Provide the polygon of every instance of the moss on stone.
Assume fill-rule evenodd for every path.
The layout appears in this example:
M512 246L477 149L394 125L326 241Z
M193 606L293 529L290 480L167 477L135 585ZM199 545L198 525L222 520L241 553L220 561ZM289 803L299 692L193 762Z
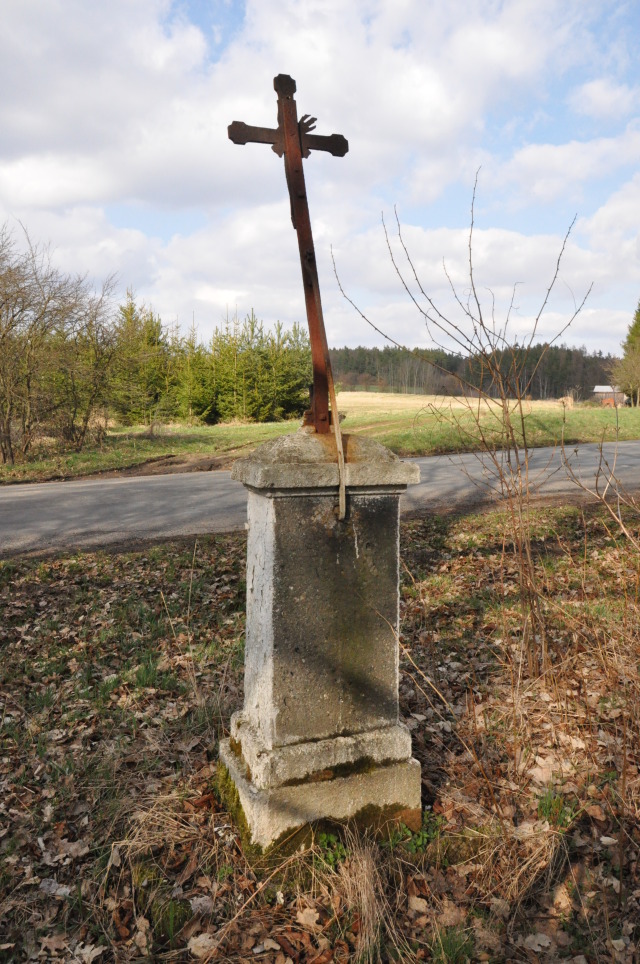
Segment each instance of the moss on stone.
M387 834L390 827L401 823L413 830L419 829L422 823L422 811L418 809L410 809L397 804L382 807L370 804L356 813L348 823L352 825L360 832L371 831L376 835Z
M377 768L397 761L388 761L376 762L372 757L364 757L354 761L346 762L299 778L295 778L285 782L282 786L294 786L311 783L324 782L335 779L373 772Z
M238 759L240 763L244 766L246 779L250 782L252 781L252 776L251 771L243 756L241 743L232 737L229 737L229 746L231 751Z
M422 814L420 810L409 810L398 805L380 807L369 803L352 817L344 820L328 819L318 820L286 831L266 849L254 848L260 851L260 858L269 866L275 865L284 858L298 850L312 847L316 838L321 834L335 834L342 838L346 827L351 828L360 834L368 833L378 838L388 835L390 827L401 823L413 830L420 826L422 821Z
M219 759L216 769L216 775L213 782L213 790L221 804L233 819L241 839L244 854L250 862L262 855L262 848L251 842L251 835L237 789L227 768Z

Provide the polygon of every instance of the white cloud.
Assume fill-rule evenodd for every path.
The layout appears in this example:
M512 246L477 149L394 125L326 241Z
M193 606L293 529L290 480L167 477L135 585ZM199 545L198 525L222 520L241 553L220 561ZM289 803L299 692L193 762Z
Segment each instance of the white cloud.
M605 250L616 251L621 241L628 240L638 241L640 237L640 173L636 173L632 178L624 183L608 197L606 201L590 217L582 219L577 227L588 236L590 245L599 253ZM634 268L638 272L639 264Z
M611 121L629 116L640 108L640 86L630 87L625 84L617 84L609 78L598 78L582 85L571 92L568 99L571 108L578 113L598 119Z
M532 200L546 202L570 195L581 198L584 183L599 177L606 177L616 170L640 163L640 125L633 123L617 136L596 138L589 141L571 141L561 144L531 144L517 151L509 161L488 171L494 187L500 184L515 185L524 205Z
M281 160L264 145L232 146L225 130L232 120L276 126L275 74L288 71L297 79L299 112L318 116L318 133L343 132L351 150L343 160L314 152L306 167L329 341L354 344L374 337L339 296L328 251L333 243L343 282L404 341L427 340L389 265L379 218L399 200L418 266L440 297L450 298L441 265L445 255L454 279L464 287L466 233L441 201L459 192L467 209L475 170L482 163L481 199L500 216L508 205L545 210L554 228L528 227L525 215L519 232L484 228L476 234L477 271L503 302L513 281L524 280L531 291L541 291L558 245L555 205L572 194L586 203L578 237L568 250L563 276L577 290L594 277L615 303L634 271L640 203L636 179L623 186L624 169L640 161L640 130L635 122L611 130L611 116L627 116L638 87L632 61L616 83L607 79L606 59L634 38L619 33L604 46L593 26L609 6L602 0L432 0L350 0L248 0L245 20L222 51L205 31L212 9L203 5L202 30L187 20L188 7L166 0L109 0L7 0L0 40L0 84L12 94L0 103L3 149L0 159L0 217L21 218L33 234L52 241L60 265L100 278L114 270L169 321L191 322L193 311L205 337L236 302L242 315L252 307L265 319L302 320L303 302L295 234L291 229ZM596 123L592 141L572 131L541 143L537 133L566 101L574 113L587 110ZM587 80L569 96L563 84L563 74L577 67ZM591 184L608 182L596 201L589 201ZM425 230L425 205L438 230ZM503 134L498 144L492 131L498 116ZM530 309L523 289L523 315ZM530 143L517 141L525 129Z

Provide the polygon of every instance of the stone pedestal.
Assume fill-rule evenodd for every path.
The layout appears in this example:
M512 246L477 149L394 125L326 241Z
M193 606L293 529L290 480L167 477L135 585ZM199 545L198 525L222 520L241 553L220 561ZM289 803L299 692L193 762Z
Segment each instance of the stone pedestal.
M303 431L262 445L248 458L236 462L232 474L248 488L247 610L244 709L232 718L230 740L221 741L220 756L234 782L254 843L264 848L299 826L318 819L346 820L366 812L375 819L393 815L411 826L420 823L420 767L411 756L410 733L398 720L398 579L399 497L408 484L419 480L419 467L401 461L380 444L354 436L343 435L346 461L347 517L338 521L338 471L333 437Z

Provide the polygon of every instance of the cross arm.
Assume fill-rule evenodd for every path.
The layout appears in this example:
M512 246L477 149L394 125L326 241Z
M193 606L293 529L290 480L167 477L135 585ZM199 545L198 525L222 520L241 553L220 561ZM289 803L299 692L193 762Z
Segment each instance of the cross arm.
M278 154L282 157L282 132L280 128L274 129L247 125L245 122L235 121L228 126L228 135L232 142L236 144L243 145L250 142L271 144Z
M315 123L315 118L309 118L305 115L301 120L299 125L302 157L308 157L310 151L314 150L327 152L337 157L343 157L348 151L348 142L344 136L339 134L325 135L317 135L310 132ZM252 126L240 121L234 121L228 127L228 135L233 144L244 145L248 143L261 143L270 144L278 155L282 157L283 149L283 134L280 127L274 129L263 127Z
M300 120L298 126L300 141L301 153L304 158L308 157L311 150L317 150L329 152L334 156L343 157L348 151L348 143L345 137L336 133L329 136L318 135L311 133L315 128L317 118L305 114Z
M333 134L329 136L301 133L301 145L303 156L307 157L310 150L316 150L328 152L334 156L339 157L345 156L348 151L348 142L344 136L339 134Z

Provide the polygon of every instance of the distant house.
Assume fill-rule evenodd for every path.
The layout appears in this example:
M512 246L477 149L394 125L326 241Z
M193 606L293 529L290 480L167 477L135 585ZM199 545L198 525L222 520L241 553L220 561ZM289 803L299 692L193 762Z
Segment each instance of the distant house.
M594 400L598 400L604 407L616 407L625 405L626 395L619 386L601 385L595 385L593 392L593 396Z

